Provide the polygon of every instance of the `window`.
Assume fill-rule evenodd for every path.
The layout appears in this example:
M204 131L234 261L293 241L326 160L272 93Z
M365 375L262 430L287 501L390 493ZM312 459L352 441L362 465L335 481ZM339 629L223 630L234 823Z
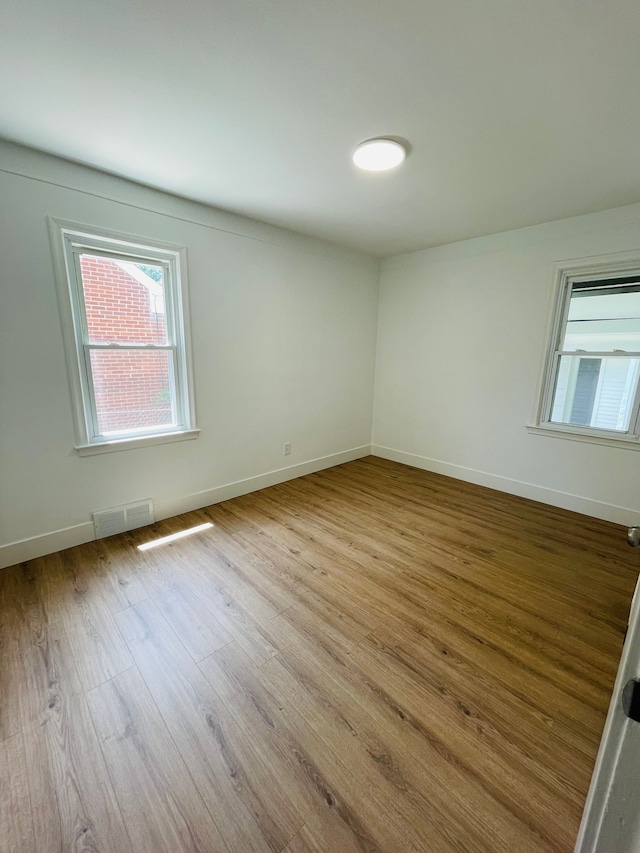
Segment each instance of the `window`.
M57 263L63 326L77 433L77 449L81 454L133 447L141 444L195 437L193 406L184 293L185 251L174 247L144 245L106 232L74 228L51 220L54 255Z
M636 258L635 263L605 264L561 270L559 291L551 349L549 353L538 426L597 440L640 442L639 409L640 403L640 259Z

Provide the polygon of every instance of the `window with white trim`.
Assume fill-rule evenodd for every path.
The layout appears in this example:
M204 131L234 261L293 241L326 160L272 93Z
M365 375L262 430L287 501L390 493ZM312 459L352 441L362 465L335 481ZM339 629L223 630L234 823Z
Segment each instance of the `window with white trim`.
M640 442L640 259L636 259L635 268L628 263L617 265L613 264L560 270L560 283L551 348L548 358L539 422L540 427L597 439Z
M107 232L72 228L52 220L52 235L57 263L64 335L77 431L77 448L81 453L136 446L157 441L196 436L185 304L185 261L183 249L162 245L150 246Z

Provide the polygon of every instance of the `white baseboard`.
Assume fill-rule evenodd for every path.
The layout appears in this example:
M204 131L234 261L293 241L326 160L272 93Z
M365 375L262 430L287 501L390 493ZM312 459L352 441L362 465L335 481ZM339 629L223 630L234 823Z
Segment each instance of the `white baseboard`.
M37 536L0 546L0 569L84 543L94 539L94 524L90 521Z
M360 447L290 466L186 496L156 503L154 509L156 521L167 518L257 491L296 478L357 459L371 454L371 445Z
M156 520L164 519L236 497L369 455L371 451L371 445L366 445L315 459L182 497L156 503L154 507ZM94 524L89 521L70 527L0 546L0 569L94 540Z
M372 445L372 455L504 492L626 526L637 524L640 518L640 508L634 509L606 503L537 485L422 456L378 445Z

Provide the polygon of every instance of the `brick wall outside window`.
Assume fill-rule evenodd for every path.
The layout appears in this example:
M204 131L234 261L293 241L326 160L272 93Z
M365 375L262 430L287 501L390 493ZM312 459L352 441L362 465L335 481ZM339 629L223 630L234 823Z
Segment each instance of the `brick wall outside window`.
M169 395L169 354L165 351L134 351L92 350L92 370L100 433L172 423L172 416ZM91 343L166 343L165 313L153 313L154 301L148 288L110 259L83 254L81 258L82 278L89 335Z

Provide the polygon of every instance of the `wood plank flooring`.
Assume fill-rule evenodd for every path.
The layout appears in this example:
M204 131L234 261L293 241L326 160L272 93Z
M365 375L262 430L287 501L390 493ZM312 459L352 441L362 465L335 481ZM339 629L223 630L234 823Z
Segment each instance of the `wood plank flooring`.
M0 852L5 853L465 853L571 853L610 698L639 564L620 527L382 460L367 458L125 534L0 571ZM212 529L141 553L136 545L208 521Z

